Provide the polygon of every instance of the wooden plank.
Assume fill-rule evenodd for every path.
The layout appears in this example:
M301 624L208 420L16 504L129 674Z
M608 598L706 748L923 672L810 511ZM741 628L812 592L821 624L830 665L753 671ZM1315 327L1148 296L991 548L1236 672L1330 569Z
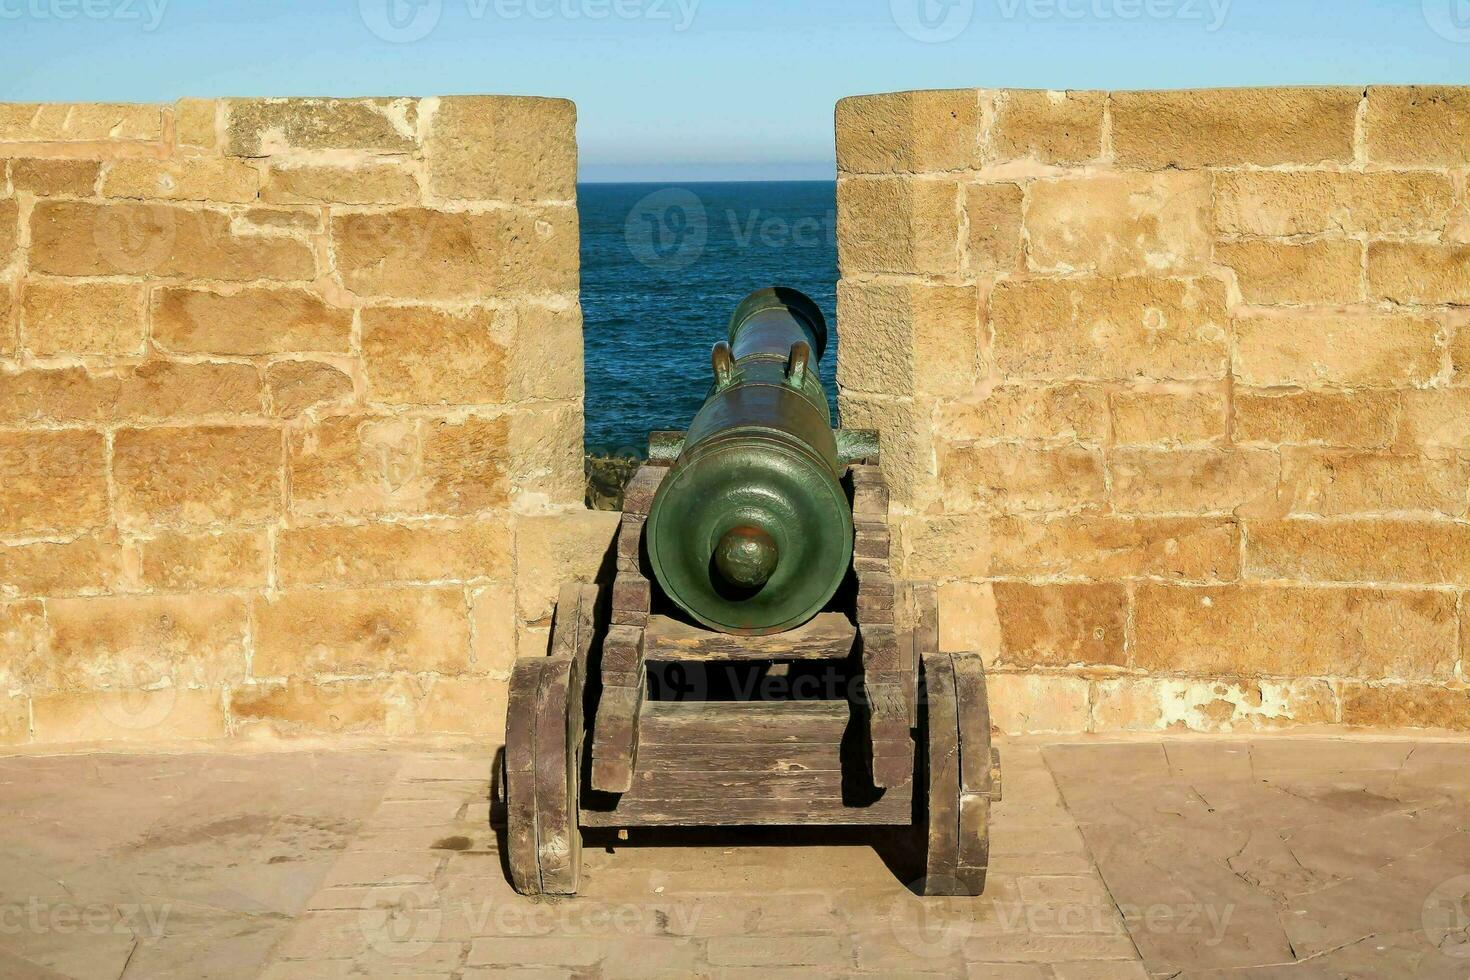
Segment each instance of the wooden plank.
M668 472L668 467L645 465L639 468L627 485L624 495L624 513L647 516L650 512L653 501L658 489Z
M960 783L956 699L953 666L948 654L926 654L924 658L924 702L927 709L927 794L928 830L926 860L926 876L935 881L932 887L943 889L946 881L954 881L958 869L960 816L959 811ZM929 891L934 894L944 891Z
M857 616L858 623L864 626L879 624L893 625L895 621L895 595L893 578L885 571L860 571L858 575Z
M900 653L900 639L894 626L886 624L864 624L861 629L862 660L865 673L903 673L908 658Z
M720 633L685 623L667 616L653 615L649 619L645 640L645 658L652 661L734 661L769 660L844 659L852 652L857 629L845 614L832 612L820 614L804 625L788 632L763 636L738 636Z
M640 716L644 703L646 681L637 687L603 687L595 723L591 775L592 788L601 792L624 793L631 787L637 758L640 738Z
M983 892L988 865L989 854L991 798L986 794L962 794L959 801L960 824L959 842L960 846L956 877L967 884L969 893L977 895Z
M958 707L959 746L961 766L961 784L963 792L988 795L991 791L992 769L991 725L984 665L978 656L957 656L953 659Z
M604 640L601 673L603 684L608 687L641 687L645 664L645 630L639 627L626 625L612 625L609 629Z
M774 799L765 797L752 799L639 800L623 796L615 810L605 811L583 809L582 825L594 828L654 827L659 826L764 826L859 825L899 826L912 824L912 800L906 786L885 792L881 798L866 806L851 806L838 798Z
M652 771L717 772L743 772L760 771L783 772L840 772L844 769L840 744L794 743L754 743L733 741L724 743L662 743L643 740L640 745L639 768Z
M906 690L896 674L865 674L864 683L870 740L869 767L874 786L892 787L911 781L913 774L915 757L908 716Z
M646 516L624 513L619 528L617 540L617 571L641 572L642 567L642 538L646 523Z
M569 743L569 710L574 662L570 657L552 657L543 662L538 696L535 741L536 842L542 894L575 895L577 870L580 866L580 834L578 830L575 788L569 777L573 748Z
M563 585L557 601L553 634L550 646L550 655L572 658L577 657L591 641L594 619L597 590L595 585L570 582ZM590 589L590 602L587 596Z
M540 894L540 877L536 835L536 813L535 744L537 709L543 660L525 658L515 663L509 683L506 733L507 805L507 858L514 888L521 894Z
M614 580L611 598L612 615L611 620L615 626L646 626L649 618L652 596L651 582L636 571L619 571Z
M626 794L641 800L728 799L769 798L773 799L842 798L844 773L830 770L803 772L761 772L706 770L702 771L669 771L648 769L640 762L630 790Z
M644 743L680 744L725 744L734 740L753 744L768 743L838 745L850 724L851 706L845 701L777 702L654 702L644 705L641 739Z
M858 477L855 472L853 483L853 511L854 521L862 523L888 521L890 498L886 483L866 476ZM865 466L864 469L876 469Z

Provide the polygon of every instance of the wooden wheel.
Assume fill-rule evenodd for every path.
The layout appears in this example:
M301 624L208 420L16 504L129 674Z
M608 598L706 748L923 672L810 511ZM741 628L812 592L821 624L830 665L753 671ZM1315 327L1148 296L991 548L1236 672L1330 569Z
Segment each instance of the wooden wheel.
M924 854L924 877L916 889L924 895L979 895L984 892L989 854L989 812L993 791L993 757L984 669L979 657L958 657L936 652L925 652L922 657L921 697L922 703L920 765L923 777L915 784L916 830Z
M510 680L506 734L507 848L513 886L522 894L575 895L581 866L581 840L578 818L584 727L583 691L587 655L593 641L592 621L597 595L595 587L573 585L563 589L551 642L552 657L518 659Z

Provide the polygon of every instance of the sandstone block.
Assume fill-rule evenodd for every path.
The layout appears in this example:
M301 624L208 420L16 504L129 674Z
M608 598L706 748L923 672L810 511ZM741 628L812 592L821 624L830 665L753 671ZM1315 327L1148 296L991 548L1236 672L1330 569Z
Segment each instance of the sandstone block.
M1226 369L1226 300L1224 284L1216 280L1129 277L1114 279L1046 280L1013 281L997 284L990 301L996 366L1006 377L1188 380L1222 378Z
M424 698L418 709L417 728L424 733L444 733L487 737L494 743L503 742L506 713L507 682L496 678L462 677L440 677L430 679L425 686Z
M205 524L217 521L256 523L276 518L281 508L282 438L279 430L267 427L207 426L203 427L118 430L115 437L113 470L119 523L128 526L179 524Z
M987 157L988 161L998 163L1014 160L1034 160L1044 164L1061 165L1076 164L1101 157L1103 116L1108 93L1093 91L1013 91L996 93Z
M0 601L0 689L8 693L26 686L43 669L48 652L44 603L33 599L16 602Z
M310 164L274 165L269 169L261 194L262 200L279 204L314 204L387 205L416 203L419 197L418 183L412 171L401 165L384 163L341 166Z
M248 208L236 216L235 223L242 231L254 233L280 231L295 232L313 235L321 233L325 227L324 213L319 207L303 206L299 207L256 207Z
M987 677L993 726L1007 734L1078 733L1087 731L1090 723L1089 682L1081 678L1055 674L1028 674L992 673Z
M146 292L142 284L86 283L33 279L24 285L21 295L21 317L27 349L38 357L70 354L127 356L141 354L146 336Z
M246 607L239 597L222 595L194 594L185 596L65 598L48 600L49 653L33 683L45 689L91 689L106 687L137 691L168 681L177 686L216 686L245 676Z
M570 581L594 582L606 564L621 517L618 512L570 511L562 514L520 517L516 525L516 549L517 603L521 619L528 622L540 621L550 616L561 585Z
M1470 390L1465 389L1407 390L1402 397L1402 415L1398 435L1399 442L1405 445L1418 445L1470 449Z
M1024 257L1022 231L1023 194L1019 185L1011 183L996 184L969 184L964 186L964 204L969 225L968 249L966 255L967 268L969 272L1016 271L1021 267Z
M360 735L408 734L413 730L412 722L424 683L416 678L399 677L318 682L296 679L286 682L249 683L231 688L229 712L237 732L249 735L266 734L283 737L307 734Z
M579 279L578 231L575 208L570 205L507 209L480 213L450 213L411 208L379 213L334 214L330 226L339 275L347 288L358 295L419 299L464 299L550 292L575 293Z
M40 158L18 158L11 161L11 182L16 191L26 191L41 197L56 196L86 197L93 195L101 165L98 161Z
M279 532L277 566L282 586L319 585L357 586L404 582L436 582L511 577L512 534L504 519L471 522L381 523L359 525L285 528Z
M97 527L107 522L109 513L103 434L84 431L13 432L0 432L0 472L6 475L0 482L0 533L17 536L63 533Z
M410 153L416 149L417 99L277 99L227 100L226 153L231 156L254 157L284 154L297 150L364 150L385 153Z
M1334 516L1370 513L1414 511L1456 518L1464 516L1470 496L1470 459L1446 455L1399 454L1300 450L1283 454L1283 498L1289 501L1292 513Z
M1113 508L1122 513L1225 513L1271 506L1277 497L1280 478L1280 460L1274 452L1250 450L1210 449L1118 449L1109 455Z
M1111 397L1113 439L1117 445L1178 445L1222 442L1227 434L1227 396L1223 385L1196 386L1172 384L1144 386L1114 392Z
M952 578L979 579L991 576L993 542L991 528L996 519L988 514L914 515L900 518L891 525L891 555L896 567L895 576L918 580L940 580ZM978 649L974 644L964 644L963 649Z
M1008 666L1027 667L1044 666L1051 667L1112 665L1123 666L1127 661L1124 645L1128 607L1126 588L1120 584L1036 585L998 581L993 587L1001 641L998 662Z
M1211 230L1211 181L1208 173L1172 172L1159 174L1113 173L1084 177L1032 182L1025 223L1033 268L1057 272L1092 272L1108 275L1138 274L1196 270L1209 263L1213 236Z
M114 690L63 692L37 695L32 698L36 743L101 742L158 742L172 740L202 740L223 738L228 735L222 691L217 688L196 689L172 687L148 690Z
M229 530L206 532L179 532L165 531L137 541L141 584L145 589L175 592L218 589L234 590L267 586L270 549L265 532L260 530Z
M499 678L508 678L517 656L517 621L514 589L510 583L500 582L475 589L471 595L472 639L472 658L475 671L487 673Z
M975 164L980 130L980 96L973 88L960 90L918 91L848 98L838 101L835 119L839 170L846 174L892 174L960 170Z
M1230 586L1195 588L1140 583L1135 596L1133 666L1144 669L1219 676L1342 676L1362 678L1444 679L1452 676L1456 641L1455 596L1444 592L1291 586Z
M1450 343L1450 353L1452 373L1451 383L1456 385L1470 386L1470 316L1464 316L1450 321L1455 334Z
M1463 87L1441 86L1373 86L1368 91L1365 126L1368 157L1373 163L1415 166L1465 166L1470 162L1470 95Z
M22 696L0 696L0 745L22 745L30 740L30 712L29 699Z
M102 178L101 193L106 197L179 201L204 201L228 203L248 203L258 198L261 179L259 170L249 163L237 159L200 157L180 160L127 159L110 162Z
M349 675L398 671L458 673L467 669L469 653L469 613L463 588L345 589L286 591L271 598L257 597L253 605L255 651L252 666L255 677L298 677L310 675Z
M507 393L507 348L515 325L513 313L483 308L448 313L425 307L387 307L363 309L361 342L369 401L391 404L489 404L505 401Z
M1334 384L1347 385L1405 386L1426 384L1442 369L1441 336L1445 327L1435 319L1408 314L1381 314L1365 311L1328 312L1304 311L1262 311L1239 317L1234 324L1236 349L1235 370L1237 378L1247 385L1266 386Z
M179 145L212 150L218 146L221 103L212 99L184 98L176 101L174 107L175 139Z
M134 422L215 416L260 414L261 388L258 372L251 365L146 361L136 365L95 373L80 367L27 370L10 376L8 385L0 389L0 421L24 424L39 422Z
M1373 172L1369 173L1246 171L1217 174L1215 181L1216 226L1223 234L1239 236L1354 235L1428 235L1444 229L1454 206L1454 187L1446 175L1424 172Z
M1470 245L1450 246L1412 243L1376 242L1370 244L1368 250L1368 275L1372 296L1404 304L1439 305L1447 304L1470 305Z
M987 665L993 664L999 655L1001 644L994 588L992 584L967 581L949 581L939 584L937 592L940 611L939 622L939 647L940 651L982 655Z
M1108 393L1100 386L1077 384L1043 385L997 385L982 400L942 401L937 408L937 429L947 438L957 441L996 439L1032 439L1102 444L1108 437Z
M153 341L173 352L236 355L255 355L298 351L347 352L352 330L352 310L333 307L308 290L287 288L246 288L228 292L170 287L155 291L153 302Z
M162 109L155 105L86 103L25 104L9 103L0 106L0 142L88 142L111 141L157 141L162 139Z
M11 284L0 280L0 356L11 356L15 351L17 344L16 326L15 322L16 318L11 296Z
M955 180L894 177L843 178L838 184L838 240L840 265L844 278L860 273L958 274L960 267L960 186Z
M1462 686L1447 686L1416 684L1394 684L1372 685L1349 682L1342 686L1342 723L1349 726L1388 729L1438 729L1462 732L1470 730L1470 690Z
M981 509L1005 512L1064 510L1081 504L1105 502L1107 491L1102 461L1098 452L1082 447L1039 448L1010 444L982 446L962 445L945 447L941 452L939 462L941 488L946 509Z
M576 197L577 154L576 141L576 106L570 101L558 99L494 96L441 97L430 118L424 148L430 194L447 199L521 201L544 200L571 201Z
M1135 678L1096 680L1092 690L1094 731L1186 731L1221 734L1278 730L1297 726L1330 724L1336 721L1337 700L1331 685L1321 680Z
M0 270L10 264L19 239L19 210L17 201L13 198L0 199Z
M556 307L536 304L517 307L514 311L513 343L509 352L507 387L509 397L514 400L581 400L584 390L583 320L581 306Z
M40 200L32 213L30 263L32 271L67 276L137 275L247 281L262 279L309 280L315 277L314 255L306 243L278 236L243 235L233 232L229 213L217 210L191 210L177 205L122 202L103 204L57 200Z
M284 418L294 418L314 408L339 408L352 401L355 392L352 378L335 366L323 362L290 360L277 362L266 368L266 379L272 414Z
M1377 390L1345 391L1290 391L1281 393L1237 390L1234 397L1235 439L1242 443L1291 444L1319 444L1331 446L1371 448L1385 447L1393 441L1399 414L1399 397L1396 392Z
M1239 575L1240 527L1232 520L1216 518L1126 518L1098 515L1081 515L1045 519L1006 517L992 519L989 528L991 545L988 574L1006 577L1078 577L1103 580L1149 577L1194 581L1234 581Z
M1470 526L1446 521L1387 519L1266 521L1247 526L1247 571L1252 577L1263 579L1293 579L1326 582L1470 586Z
M509 470L513 496L519 509L526 511L547 507L581 507L586 497L585 461L583 444L584 418L580 400L572 403L548 403L511 413L509 417Z
M869 428L880 432L884 473L894 504L901 508L920 509L936 495L934 430L931 414L925 405L915 403L913 399L860 394L838 390L839 414L844 425L855 428Z
M0 595L19 596L40 596L111 592L123 588L130 579L130 563L124 545L112 534L84 534L65 542L33 542L0 547Z
M1253 165L1310 164L1353 161L1355 122L1363 90L1356 88L1280 88L1118 92L1111 95L1114 150L1119 164L1155 169Z
M350 416L327 419L290 435L289 470L292 511L300 516L391 514L471 514L504 507L509 503L509 425L506 419L470 416L460 421L441 419L415 420L390 417Z
M971 391L980 373L980 348L979 295L975 287L889 280L878 282L841 282L838 286L838 317L849 355L839 348L837 371L840 386L848 390L900 396L920 394L959 394Z
M1246 303L1263 304L1355 303L1362 300L1362 247L1358 242L1325 240L1297 244L1272 241L1244 240L1219 242L1214 249L1217 263L1234 269Z

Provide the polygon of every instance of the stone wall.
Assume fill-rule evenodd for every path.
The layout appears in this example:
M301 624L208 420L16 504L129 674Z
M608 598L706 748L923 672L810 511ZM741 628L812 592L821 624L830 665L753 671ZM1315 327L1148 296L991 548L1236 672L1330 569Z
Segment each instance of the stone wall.
M925 91L845 100L838 109L841 380L844 424L881 427L901 523L901 549L908 574L939 579L944 648L981 653L990 662L997 722L1010 731L1247 730L1318 724L1470 728L1466 657L1470 637L1470 171L1470 88L1330 88L1195 92Z
M544 649L549 611L561 578L594 574L612 535L612 517L582 512L582 389L574 106L561 100L481 98L183 101L175 105L0 105L0 744L97 739L201 738L271 732L498 732L503 722L504 680L515 653Z

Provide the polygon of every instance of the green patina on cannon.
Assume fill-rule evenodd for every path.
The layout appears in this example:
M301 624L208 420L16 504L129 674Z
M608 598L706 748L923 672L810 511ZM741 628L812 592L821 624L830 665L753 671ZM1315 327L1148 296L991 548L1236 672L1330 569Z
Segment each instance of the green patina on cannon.
M817 367L827 347L827 327L818 306L798 291L778 287L755 292L741 303L732 317L727 338L713 349L714 382L705 403L692 422L675 463L656 495L648 522L647 549L651 568L667 596L699 623L730 634L764 634L784 631L810 620L829 601L846 576L852 556L853 518L841 480L846 469Z

